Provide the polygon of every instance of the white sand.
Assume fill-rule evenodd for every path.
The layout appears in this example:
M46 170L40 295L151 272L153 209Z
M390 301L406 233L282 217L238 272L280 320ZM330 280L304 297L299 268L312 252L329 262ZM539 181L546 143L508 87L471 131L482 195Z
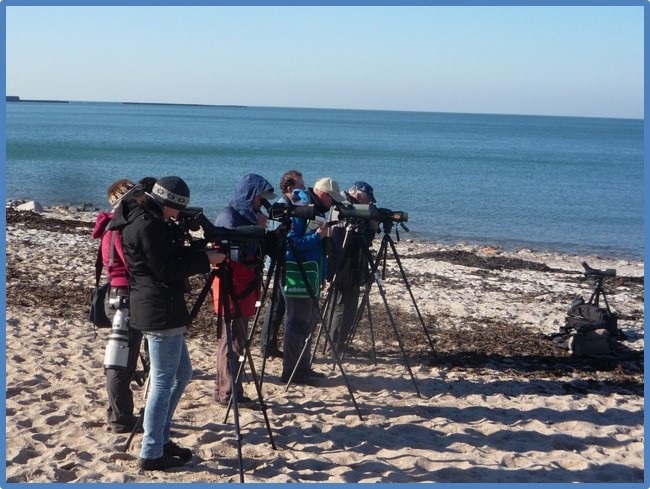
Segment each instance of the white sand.
M556 375L522 375L513 363L512 369L487 365L478 369L414 363L413 369L422 397L418 397L399 353L380 351L377 366L356 356L343 363L363 419L358 416L338 370L317 387L292 385L286 394L279 380L280 361L268 362L263 392L277 450L272 449L261 411L240 410L245 482L643 482L644 465L643 397L637 388L615 382L612 371L569 369ZM175 440L196 452L188 466L163 472L143 472L136 467L141 435L136 436L128 453L121 452L128 435L114 435L105 427L105 393L102 363L107 331L94 338L85 316L86 304L71 304L67 315L54 317L46 307L23 307L15 299L7 309L6 406L6 470L8 482L239 482L237 447L232 415L224 424L225 409L212 402L215 339L193 337L189 342L195 375L179 405L174 426ZM588 298L592 284L578 280L583 258L596 268L617 268L619 276L643 276L643 263L522 251L516 254L460 245L453 249L477 251L483 256L512 256L564 269L566 274L517 270L489 271L428 259L403 259L422 313L442 317L435 327L462 330L468 318L479 322L487 318L545 334L556 332L568 308L565 298L581 293ZM18 280L21 286L89 288L93 285L95 244L87 236L34 230L21 226L7 226L7 264L28 275L7 279L8 285ZM633 341L628 348L643 350L643 285L617 288L607 295L611 304L623 318L619 323ZM385 281L391 306L398 310L413 307L394 275ZM442 250L443 246L402 242L397 247L403 257L429 250ZM329 372L325 357L318 357L315 368ZM134 384L138 408L142 405L142 389ZM257 369L262 365L255 346L253 353ZM370 345L355 343L359 350L368 350ZM254 397L251 383L245 392ZM380 301L375 290L372 302ZM641 372L635 379L643 384Z

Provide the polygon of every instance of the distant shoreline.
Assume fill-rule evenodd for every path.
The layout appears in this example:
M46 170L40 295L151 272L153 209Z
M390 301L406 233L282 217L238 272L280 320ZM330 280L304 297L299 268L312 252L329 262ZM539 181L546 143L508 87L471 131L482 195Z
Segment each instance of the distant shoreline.
M464 115L482 115L515 117L552 117L572 119L611 119L620 120L639 121L643 122L645 118L614 117L596 116L574 115L511 113L465 112L454 112L427 110L416 110L346 107L315 107L293 106L280 107L283 108L292 109L327 110L361 111L370 112L396 112L419 113L449 114ZM159 106L230 108L248 108L252 107L265 108L277 108L277 106L271 105L254 106L226 104L222 105L218 104L200 104L178 103L150 102L112 102L108 101L52 100L41 100L21 99L17 96L6 96L6 103L28 102L27 103L100 104L142 105Z
M239 105L218 105L202 104L180 103L145 102L89 102L60 100L51 100L21 99L17 96L6 96L6 103L55 103L59 104L80 103L112 103L124 105L162 106L198 107L238 108L247 108L247 106Z

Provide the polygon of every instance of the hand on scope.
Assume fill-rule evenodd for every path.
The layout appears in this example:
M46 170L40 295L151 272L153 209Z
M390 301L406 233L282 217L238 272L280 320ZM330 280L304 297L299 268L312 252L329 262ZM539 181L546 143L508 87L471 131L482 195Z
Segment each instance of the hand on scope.
M318 228L317 228L315 232L322 238L325 238L329 236L329 228L326 223L325 223Z
M267 227L267 218L263 213L259 212L257 216L257 223L255 224L260 225L266 227Z
M211 265L217 265L221 263L225 260L226 256L226 255L215 250L207 250L206 253L207 256Z
M287 235L291 228L291 221L289 221L285 223L284 222L282 223L273 231L278 238L279 238L283 237Z

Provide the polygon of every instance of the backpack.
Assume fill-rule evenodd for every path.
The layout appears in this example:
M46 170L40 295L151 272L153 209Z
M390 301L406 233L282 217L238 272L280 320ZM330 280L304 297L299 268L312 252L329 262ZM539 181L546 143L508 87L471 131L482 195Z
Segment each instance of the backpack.
M90 304L88 319L96 328L112 328L112 322L108 317L105 311L105 307L106 297L110 289L110 281L107 282L100 286L99 284L102 270L102 246L100 241L98 254L96 262L95 289L93 289L91 293Z
M560 327L560 331L550 336L559 346L569 349L573 355L590 357L611 355L616 351L618 335L617 321L618 317L607 308L602 308L590 302L586 303L582 297L577 297L571 304L567 313L565 325Z

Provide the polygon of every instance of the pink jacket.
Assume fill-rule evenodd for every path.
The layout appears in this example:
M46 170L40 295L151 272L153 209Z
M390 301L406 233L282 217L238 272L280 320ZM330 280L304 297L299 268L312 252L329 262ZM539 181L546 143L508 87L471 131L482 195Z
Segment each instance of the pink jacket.
M105 212L99 212L92 234L93 239L101 238L102 254L102 259L107 276L109 276L111 286L116 287L128 287L129 283L128 275L128 271L125 264L125 260L119 231L106 231L106 228L113 216L113 213ZM116 233L113 242L115 249L113 255L113 262L109 272L109 263L111 240L112 233Z

